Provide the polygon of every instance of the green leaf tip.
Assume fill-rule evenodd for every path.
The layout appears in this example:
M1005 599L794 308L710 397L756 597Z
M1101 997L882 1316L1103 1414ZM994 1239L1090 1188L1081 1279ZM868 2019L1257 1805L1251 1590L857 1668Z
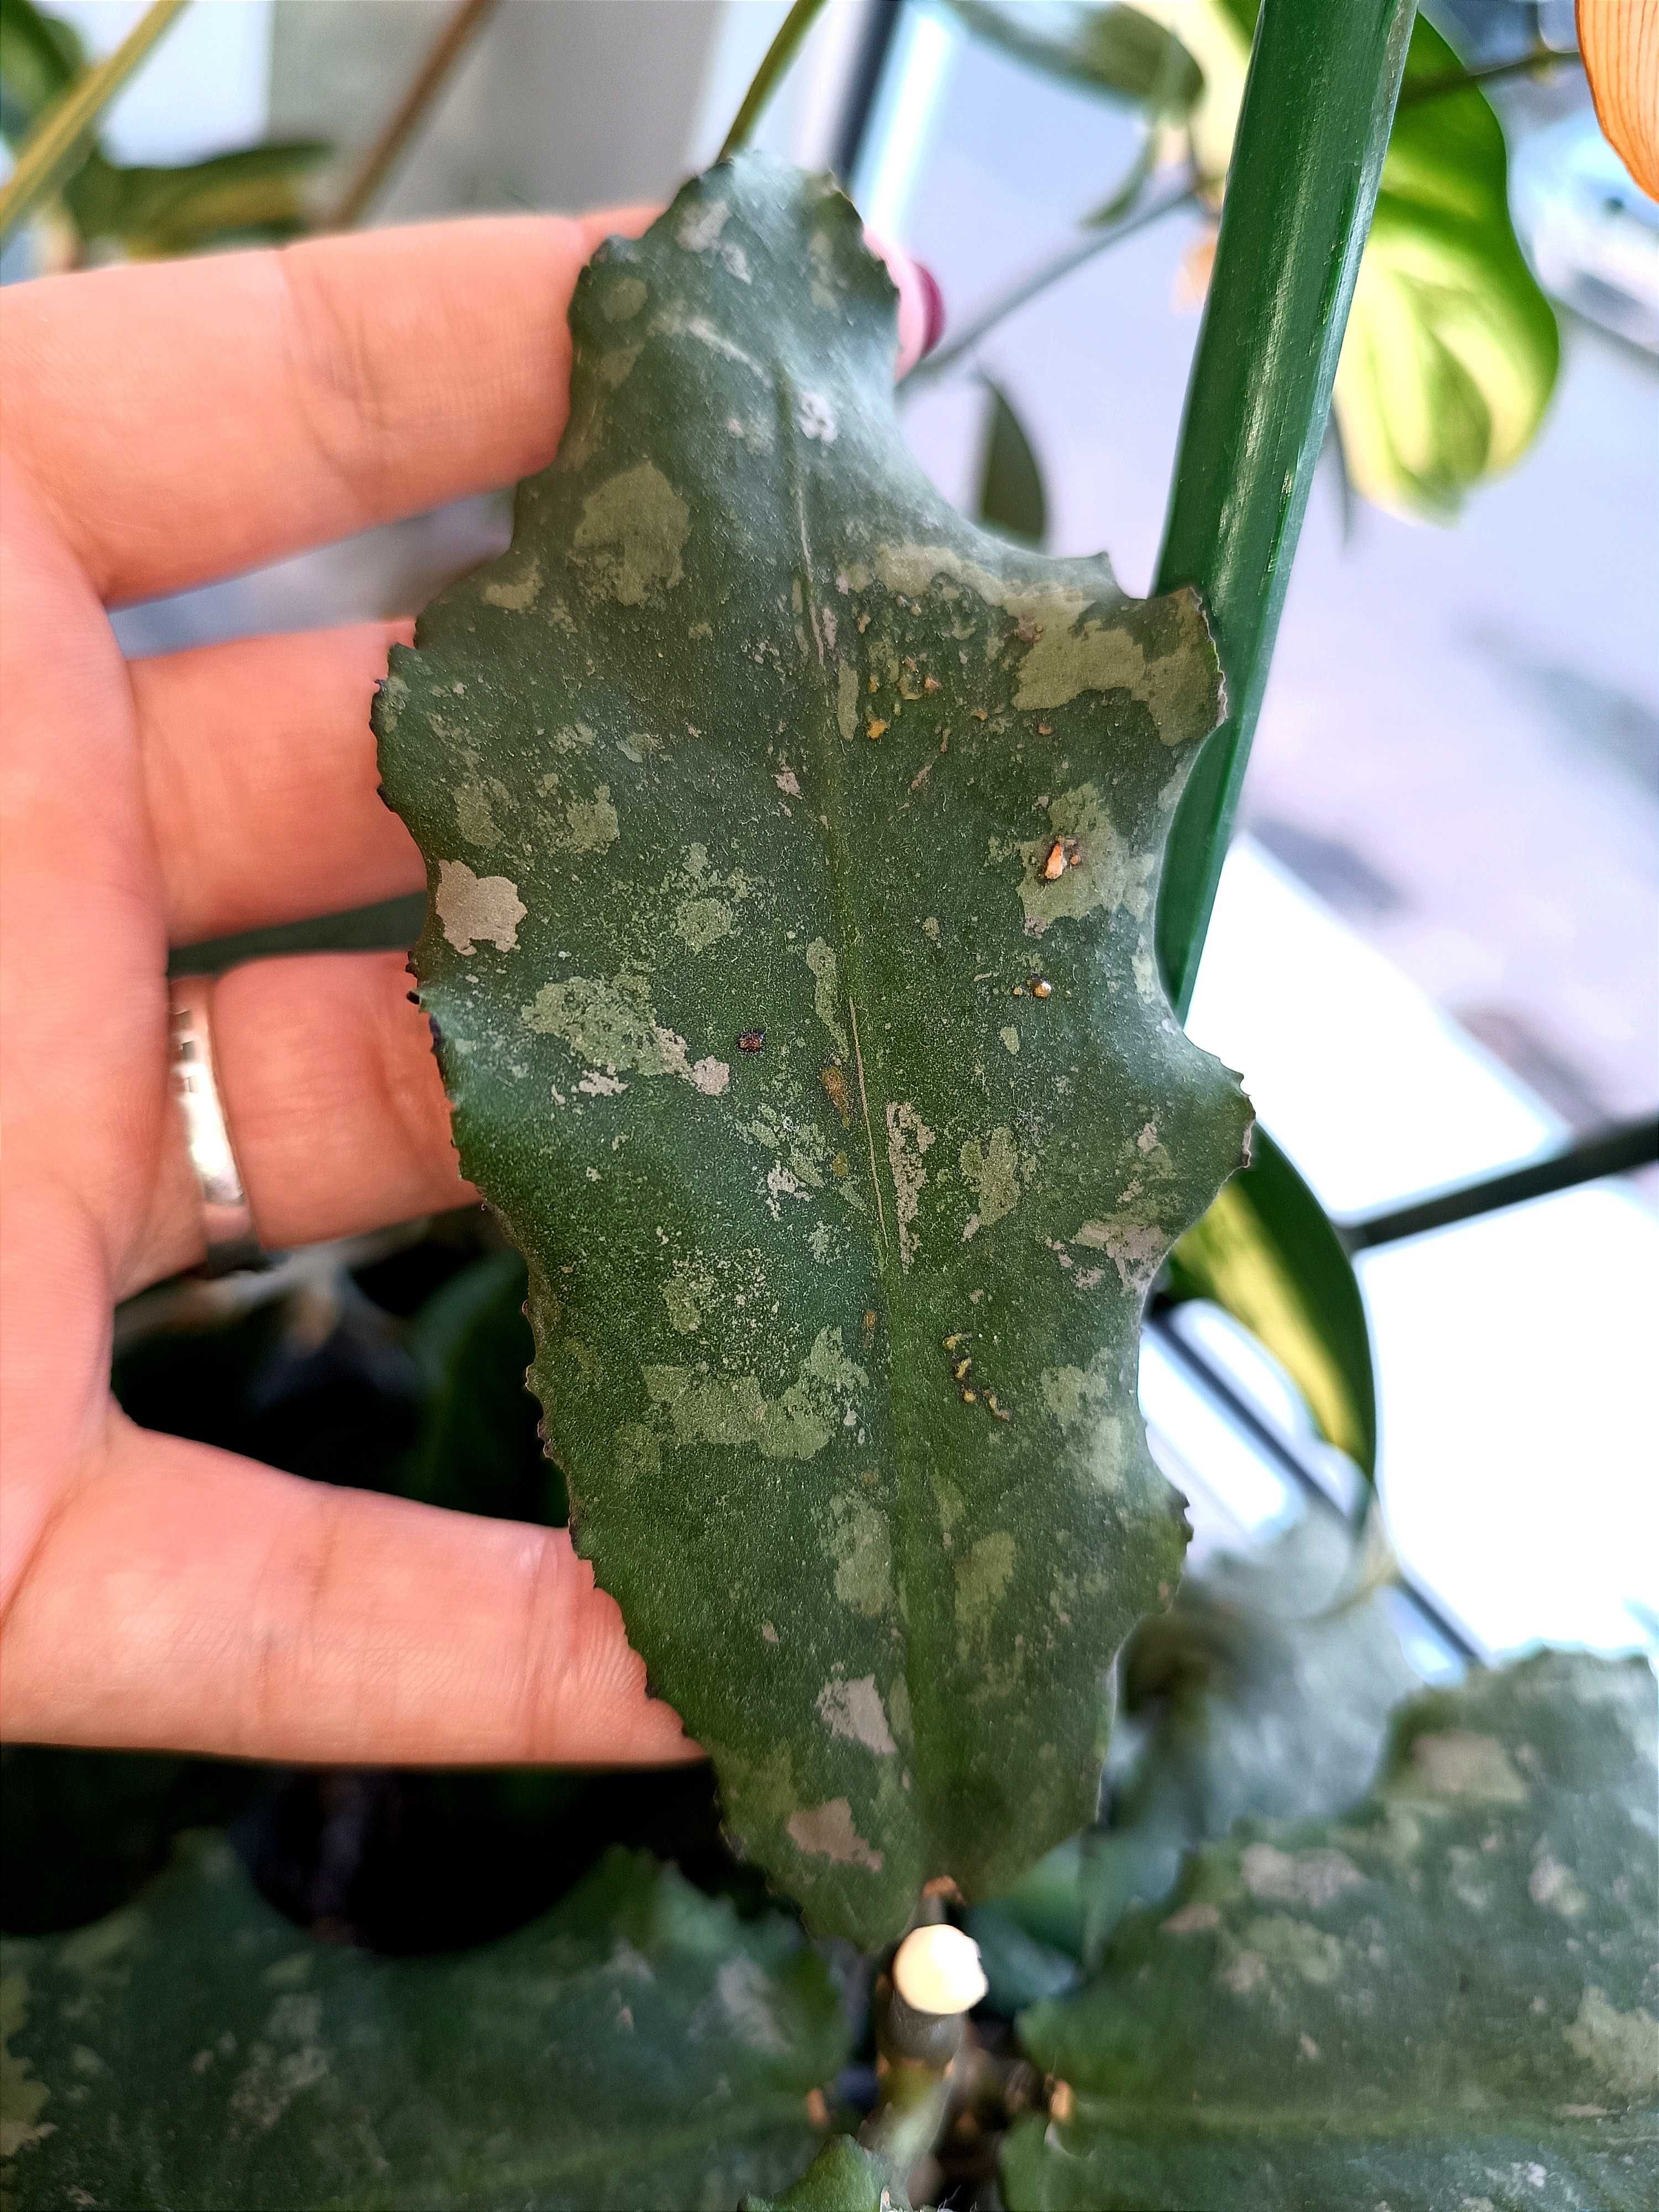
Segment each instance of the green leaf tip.
M830 2137L799 2179L775 2200L752 2197L744 2199L741 2212L909 2212L909 2201L886 2160L845 2135Z
M874 1946L902 1933L928 1879L992 1894L1091 1814L1107 1729L1099 1686L1133 1620L1170 1598L1186 1541L1179 1501L1149 1458L1134 1396L1140 1308L1162 1257L1240 1159L1249 1111L1233 1077L1180 1032L1158 981L1151 932L1162 844L1193 750L1220 714L1221 674L1196 598L1126 599L1104 558L1052 560L974 526L942 501L908 455L893 410L895 290L833 184L745 154L690 182L644 237L602 247L576 289L570 416L555 464L521 487L511 550L433 603L376 702L384 786L426 854L432 907L414 962L453 1101L460 1158L529 1259L537 1389L581 1550L618 1602L655 1685L716 1760L732 1832L816 1926Z

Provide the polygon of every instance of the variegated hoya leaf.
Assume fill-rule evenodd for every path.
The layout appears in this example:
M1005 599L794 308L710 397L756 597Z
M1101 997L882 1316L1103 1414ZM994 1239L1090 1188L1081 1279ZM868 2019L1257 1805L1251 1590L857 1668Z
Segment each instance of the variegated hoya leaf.
M746 1921L646 1854L614 1850L554 1911L500 1942L461 1953L394 1959L307 1937L262 1899L223 1838L200 1832L181 1838L168 1869L133 1903L61 1938L0 1941L0 2203L9 2211L96 2206L122 2212L728 2212L745 2194L781 2191L814 2154L823 2092L845 2059L849 2034L832 1976L792 1923L775 1912Z
M1184 2212L1196 2206L1275 2212L1342 2206L1404 2212L1651 2212L1659 2174L1659 1854L1655 1853L1655 1682L1645 1660L1548 1651L1413 1700L1399 1716L1387 1769L1374 1796L1339 1820L1265 1825L1197 1851L1174 1899L1127 1919L1091 1987L1021 2016L1027 2054L1066 2085L1049 2122L1021 2121L1002 2150L1003 2194L1014 2212Z
M1139 1312L1156 1267L1239 1158L1249 1111L1232 1077L1178 1030L1157 979L1151 932L1162 842L1194 748L1218 718L1221 677L1195 598L1125 599L1104 558L1051 561L964 522L921 476L896 428L894 289L834 185L749 155L694 180L642 240L604 247L577 288L571 416L556 464L521 488L512 550L429 606L377 703L384 781L427 856L432 910L415 962L453 1099L461 1159L529 1258L537 1388L577 1533L662 1692L716 1760L733 1832L817 1926L873 1944L901 1933L929 1878L993 1893L1091 1814L1107 1725L1100 1685L1132 1621L1170 1595L1185 1541L1178 1501L1148 1458L1134 1397Z

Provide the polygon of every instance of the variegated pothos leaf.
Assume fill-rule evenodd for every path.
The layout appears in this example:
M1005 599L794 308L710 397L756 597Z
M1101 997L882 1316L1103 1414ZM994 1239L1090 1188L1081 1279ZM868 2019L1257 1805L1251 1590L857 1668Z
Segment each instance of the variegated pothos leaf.
M1218 720L1221 678L1195 598L1126 600L1104 559L1049 561L965 523L915 468L893 416L894 289L834 185L750 155L696 179L640 241L611 240L577 288L571 416L556 464L521 488L512 550L429 606L377 703L384 784L427 855L432 910L415 962L453 1099L461 1159L529 1257L538 1390L585 1553L619 1603L654 1681L716 1759L734 1832L817 1924L874 1944L902 1930L928 1878L994 1892L1091 1813L1106 1725L1100 1683L1133 1620L1170 1595L1185 1541L1178 1501L1148 1459L1134 1397L1139 1311L1158 1261L1238 1160L1249 1111L1231 1075L1184 1038L1158 983L1150 933L1162 842L1194 745Z

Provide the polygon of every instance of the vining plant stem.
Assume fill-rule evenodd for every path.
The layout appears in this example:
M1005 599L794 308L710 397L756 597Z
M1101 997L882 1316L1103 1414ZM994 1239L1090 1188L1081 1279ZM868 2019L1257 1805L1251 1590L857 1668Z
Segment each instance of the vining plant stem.
M795 57L811 27L824 4L824 0L795 0L757 70L719 151L718 159L724 160L747 146L759 118Z
M1400 106L1403 111L1467 89L1535 74L1560 65L1582 66L1581 57L1575 52L1539 47L1522 57L1469 70L1454 70L1407 87L1401 94Z
M187 0L155 0L122 42L104 61L87 71L43 117L20 147L15 168L0 193L0 243L3 241L40 199L55 188L85 148L84 143L100 114L179 15Z
M986 306L949 344L939 349L911 370L903 380L903 388L917 387L939 377L978 345L994 328L1045 289L1102 253L1178 208L1195 203L1202 188L1190 175L1178 186L1152 201L1133 206L1121 222L1085 234L1048 260L1029 271Z
M1195 586L1206 604L1227 679L1228 718L1200 750L1171 827L1157 915L1157 946L1166 987L1179 1017L1188 1011L1266 683L1297 542L1324 436L1347 315L1374 208L1413 24L1415 0L1263 0L1247 81L1203 322L1188 388L1156 592Z
M340 230L354 227L366 213L418 126L447 82L464 50L495 4L495 0L459 0L437 35L396 109L363 157L325 227Z
M951 2102L953 2072L964 2045L965 2015L936 2016L916 2012L890 1988L878 1992L877 2004L879 2100L859 2132L862 2146L884 2160L902 2186L919 2161L937 2146Z

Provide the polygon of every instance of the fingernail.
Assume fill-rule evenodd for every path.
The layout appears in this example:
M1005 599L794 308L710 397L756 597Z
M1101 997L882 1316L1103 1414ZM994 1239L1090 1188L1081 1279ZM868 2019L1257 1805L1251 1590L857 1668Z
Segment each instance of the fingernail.
M924 357L936 348L944 335L946 320L945 305L940 288L932 271L925 264L916 261L913 264L920 282L926 306L926 325L921 352Z

